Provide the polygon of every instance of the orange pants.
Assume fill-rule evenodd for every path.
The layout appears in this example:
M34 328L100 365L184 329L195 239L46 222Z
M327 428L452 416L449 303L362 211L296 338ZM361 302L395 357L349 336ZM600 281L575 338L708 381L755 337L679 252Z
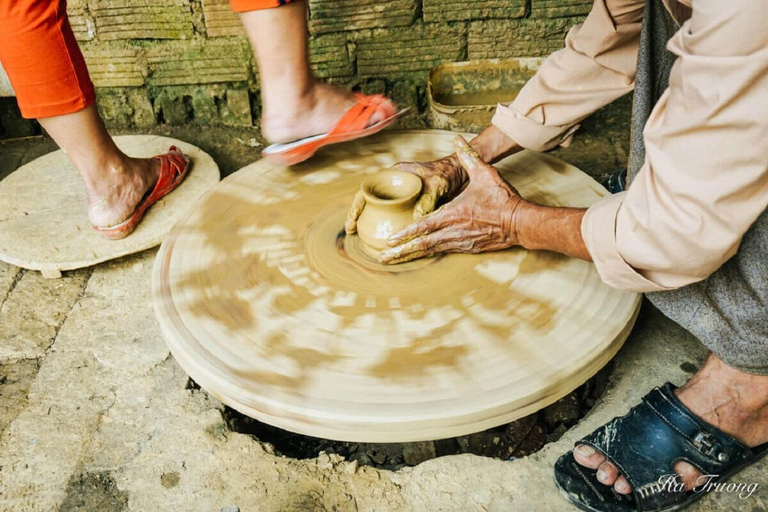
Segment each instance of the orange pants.
M230 0L230 4L233 11L238 12L244 12L263 9L278 7L292 2L294 0Z
M13 86L22 115L26 118L43 118L74 113L92 104L95 100L95 92L83 57L69 23L66 11L66 0L0 0L0 61ZM241 12L278 7L293 0L230 0L234 11Z

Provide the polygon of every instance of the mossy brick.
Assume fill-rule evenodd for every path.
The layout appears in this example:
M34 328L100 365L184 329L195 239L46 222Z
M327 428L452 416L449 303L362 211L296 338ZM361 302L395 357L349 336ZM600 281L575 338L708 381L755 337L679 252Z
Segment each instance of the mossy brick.
M123 128L130 127L133 123L133 115L134 111L123 91L119 89L101 88L97 90L97 107L102 118L109 126Z
M383 79L379 79L377 78L373 79L369 78L361 81L352 88L368 95L379 94L386 95L388 91L387 81Z
M125 94L128 99L130 105L133 109L133 125L140 128L146 128L156 125L157 121L154 113L153 106L146 88L132 88L127 90Z
M79 13L82 13L86 11L88 7L88 0L67 0L67 11L68 15Z
M193 119L192 92L187 88L170 87L160 90L154 99L154 111L159 121L174 125L185 124Z
M585 17L589 12L593 4L592 0L532 0L531 9L531 16L534 18L553 18L576 17Z
M312 37L310 41L310 63L316 75L322 78L341 77L349 77L355 75L355 69L351 49L355 44L348 40L345 34L334 34L332 35L323 35Z
M107 44L90 44L83 47L83 52L92 81L96 87L138 87L145 84L146 66L138 48Z
M425 21L431 22L501 18L507 19L524 17L526 13L526 0L477 0L473 1L461 0L423 0L423 17Z
M490 20L474 22L470 24L468 40L468 56L470 60L479 59L529 57L547 56L553 52L564 47L564 38L567 32L575 22L573 19L556 19L536 20L526 19L524 20Z
M230 36L244 36L245 32L242 26L239 16L231 10L229 0L202 0L202 7L204 16L206 33L209 37Z
M95 23L90 17L76 14L74 15L69 15L69 21L76 39L81 42L84 42L93 40L95 36Z
M213 39L211 40L200 40L188 43L165 43L148 47L146 51L149 73L147 83L153 86L181 85L249 81L249 71L250 55L244 42L237 39Z
M401 80L398 80L393 83L391 89L391 99L397 104L399 108L411 107L418 110L419 105L420 89L426 86L425 84L413 79L405 79Z
M408 28L382 29L373 30L371 36L358 41L356 51L358 72L359 76L383 76L427 70L444 62L464 60L467 33L465 24L438 25L434 24L418 24Z
M228 89L226 93L226 100L220 110L220 118L224 124L236 126L251 126L253 125L249 93L248 89Z
M192 18L191 3L187 0L89 0L89 10L95 21L97 33L100 40L132 39L184 39L191 38L194 33Z
M311 33L315 34L356 30L368 28L406 26L411 25L417 17L418 7L418 0L309 0L309 26Z
M156 125L156 121L147 90L134 88L97 88L97 105L103 119L109 127L137 127L144 128Z
M95 35L95 25L92 19L87 12L87 0L70 0L67 4L67 9L68 19L77 40L80 41L89 41L93 39Z
M191 94L191 98L194 120L203 124L209 124L217 121L219 116L218 104L220 99L212 88L208 87L201 87L194 90Z

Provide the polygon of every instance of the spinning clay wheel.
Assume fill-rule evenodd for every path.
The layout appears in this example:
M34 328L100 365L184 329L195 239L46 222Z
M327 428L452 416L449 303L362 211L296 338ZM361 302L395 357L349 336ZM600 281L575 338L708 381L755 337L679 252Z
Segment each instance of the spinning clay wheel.
M262 160L246 167L210 190L165 240L155 265L153 280L155 309L168 344L179 364L206 390L240 412L275 426L308 435L346 441L399 442L444 438L487 429L530 414L569 393L603 367L623 344L636 318L641 296L614 290L603 284L592 264L551 253L516 249L479 255L450 255L393 266L379 264L362 250L358 237L343 235L345 214L364 177L402 161L428 161L452 153L452 132L395 132L338 147L290 170ZM524 197L551 205L588 206L605 193L593 180L575 168L549 156L526 152L507 159L498 166Z

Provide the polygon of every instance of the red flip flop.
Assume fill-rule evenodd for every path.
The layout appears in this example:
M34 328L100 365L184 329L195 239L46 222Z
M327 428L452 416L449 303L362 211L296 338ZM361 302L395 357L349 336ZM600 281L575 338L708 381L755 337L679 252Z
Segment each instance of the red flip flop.
M357 104L353 105L330 132L298 140L290 143L269 145L262 153L265 158L280 165L290 166L306 160L315 154L318 149L327 145L349 141L374 134L382 130L410 111L409 107L398 112L394 104L389 99L382 95L367 95L360 93L356 93ZM377 112L382 112L386 118L368 127L370 120Z
M177 147L171 146L167 154L151 157L161 161L161 165L158 180L153 189L145 195L130 217L121 223L110 227L93 226L94 229L107 239L116 240L123 239L132 233L142 219L147 209L175 189L184 179L190 167L190 158L182 153Z

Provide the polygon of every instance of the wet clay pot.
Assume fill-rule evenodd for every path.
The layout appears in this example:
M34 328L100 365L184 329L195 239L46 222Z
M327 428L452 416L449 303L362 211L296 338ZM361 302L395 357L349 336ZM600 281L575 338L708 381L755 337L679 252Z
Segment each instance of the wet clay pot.
M407 172L392 170L380 172L365 179L361 185L361 189L367 202L358 220L357 230L367 252L377 258L381 252L388 248L387 241L389 237L407 225L413 222L413 209L422 188L422 183L420 177Z

